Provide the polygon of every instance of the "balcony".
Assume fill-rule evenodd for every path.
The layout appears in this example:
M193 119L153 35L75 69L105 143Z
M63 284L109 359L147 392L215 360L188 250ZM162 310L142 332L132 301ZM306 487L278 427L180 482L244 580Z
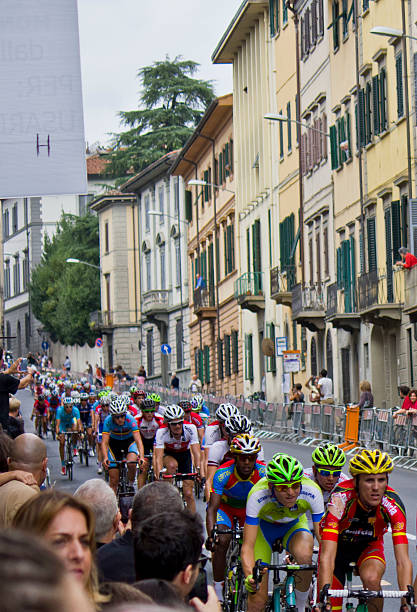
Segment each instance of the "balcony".
M389 270L383 269L379 271L375 270L359 275L357 281L357 308L360 313L361 318L370 323L383 325L386 324L399 323L401 320L401 314L403 306L405 293L404 284L404 276L402 270Z
M148 321L156 324L160 323L164 323L168 324L168 311L170 304L170 291L166 290L150 290L143 294L141 311L146 317Z
M92 329L102 330L113 327L113 311L95 311L90 314L90 325Z
M236 280L234 286L234 295L240 307L251 311L255 313L265 310L265 301L262 286L262 272L251 272L249 273L245 273Z
M215 293L214 286L210 286L209 288L199 288L195 290L193 295L194 313L200 318L204 320L214 319L217 315L217 310L215 302Z
M299 283L292 288L292 319L303 326L314 332L325 329L325 287L323 283Z
M405 287L404 314L408 314L411 323L417 323L417 267L411 268L413 269L403 271L403 275Z
M334 328L339 329L343 329L351 333L360 328L360 316L356 311L356 294L355 287L351 287L350 290L344 289L338 289L337 284L335 283L327 287L327 299L326 320L331 323Z
M292 302L292 288L294 287L296 280L296 275L295 266L288 266L286 270L281 270L279 266L278 266L270 270L270 284L271 298L275 300L277 304L288 306L291 306Z

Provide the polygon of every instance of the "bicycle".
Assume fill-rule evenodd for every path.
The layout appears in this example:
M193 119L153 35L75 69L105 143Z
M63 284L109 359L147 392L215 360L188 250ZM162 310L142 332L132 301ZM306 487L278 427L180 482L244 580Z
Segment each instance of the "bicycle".
M183 490L183 484L184 480L195 480L198 475L197 471L192 473L177 473L172 475L166 474L162 474L162 479L171 479L179 491L183 501L184 507L186 507L186 503Z
M116 464L116 466L119 471L119 481L117 491L117 498L121 515L121 519L124 524L127 524L129 517L129 510L131 509L135 493L134 488L129 482L128 476L128 462L125 457L125 453L122 451L122 460L113 461L112 464ZM136 461L130 463L137 463Z
M74 432L65 432L65 438L64 457L66 472L69 479L71 482L73 479L73 467L74 463L73 454L73 440Z
M354 609L354 604L351 602L347 604L346 610L355 610L355 612L368 612L368 601L375 598L406 598L407 602L410 606L411 612L415 612L416 610L413 587L409 586L407 591L393 590L392 591L384 590L375 591L363 589L354 589L350 588L338 590L336 589L328 589L328 597L345 598L353 598L358 599L358 605ZM331 610L330 604L325 601L322 605L322 610Z
M49 428L51 432L52 438L55 442L56 438L56 410L52 410L51 413L51 418L49 422Z
M215 542L218 537L222 535L232 535L226 554L226 565L223 594L224 596L223 607L226 612L243 612L247 606L247 594L244 582L245 578L241 563L240 553L243 540L243 528L238 526L238 519L234 516L232 528L224 530L219 530L216 524L212 532L213 541Z
M149 462L149 466L147 474L146 483L147 485L155 480L155 477L153 463L153 454L151 451L149 454L145 454L144 458L148 460Z
M85 456L85 464L87 468L89 464L89 450L88 437L86 431L82 431L80 435L80 443L78 449L79 454L80 464L83 464L84 458Z
M263 575L263 571L265 568L273 572L273 590L272 595L268 598L265 610L273 612L297 612L295 593L295 573L301 571L311 571L317 569L316 564L298 564L294 563L273 565L265 563L258 559L252 573L253 579L257 586L262 581ZM286 572L287 575L282 582L280 578L280 571Z

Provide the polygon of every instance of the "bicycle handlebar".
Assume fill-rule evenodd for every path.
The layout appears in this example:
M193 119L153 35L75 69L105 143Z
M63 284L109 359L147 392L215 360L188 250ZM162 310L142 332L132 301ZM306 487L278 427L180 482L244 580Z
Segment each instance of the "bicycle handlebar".
M300 571L317 570L317 564L282 564L276 565L265 563L259 558L256 562L252 572L253 580L258 584L262 579L263 572L262 571L263 569L272 570L277 570L289 572Z
M367 599L376 598L396 598L407 597L410 595L409 591L392 590L382 590L376 591L361 589L345 589L339 590L329 589L328 594L329 597L344 598L350 597Z
M179 479L187 477L193 477L193 478L198 476L198 473L196 472L192 473L177 473L172 475L166 474L161 474L163 480L164 479Z

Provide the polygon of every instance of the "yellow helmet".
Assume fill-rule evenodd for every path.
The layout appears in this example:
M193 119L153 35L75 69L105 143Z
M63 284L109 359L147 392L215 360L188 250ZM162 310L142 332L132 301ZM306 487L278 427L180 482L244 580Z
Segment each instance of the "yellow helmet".
M350 460L350 472L352 476L360 474L379 474L392 472L394 466L391 457L385 452L378 449L373 451L364 449Z

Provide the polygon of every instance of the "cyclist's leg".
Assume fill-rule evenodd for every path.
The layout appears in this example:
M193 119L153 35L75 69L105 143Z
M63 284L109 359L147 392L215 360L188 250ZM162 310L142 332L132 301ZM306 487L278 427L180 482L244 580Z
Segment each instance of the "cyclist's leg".
M194 480L183 480L183 489L184 499L186 503L189 510L194 513L196 512L196 508L194 492ZM186 451L178 454L177 460L179 473L192 473L192 463L191 450Z
M383 542L382 540L378 540L370 544L363 552L359 558L357 563L360 577L365 589L374 590L381 590L381 580L386 568ZM378 598L371 601L374 607L375 605L375 610L379 612L383 609L383 598Z
M146 456L152 453L153 445L153 440L149 441L143 438L142 437L142 442L144 446L145 459L143 464L139 471L137 481L138 490L146 484L147 476L149 470L150 464L150 460Z
M270 563L272 554L272 545L275 540L280 537L281 531L280 527L261 520L255 543L254 552L254 556L255 560L261 559L264 563ZM247 612L263 612L268 596L268 573L266 573L263 578L257 592L253 594L248 594L248 601Z
M108 455L109 463L110 461L109 468L109 485L117 495L117 490L119 482L119 470L117 466L116 460L120 460L118 453L109 446Z
M42 427L45 437L47 436L48 425L47 424L47 414L44 414L42 417Z
M212 555L213 578L215 582L222 582L224 578L226 567L226 555L231 539L231 535L219 535L218 540L215 545ZM216 523L219 531L231 529L232 525L232 520L224 508L218 508Z
M64 465L65 461L64 460L65 440L65 436L64 433L61 432L58 437L59 447L59 452L61 460L61 464Z
M126 459L128 463L128 474L129 484L133 484L136 476L138 452L137 446L135 442L133 442L129 445L127 454Z
M295 525L291 527L283 539L283 544L288 551L293 555L299 564L310 564L312 560L314 539L312 534L308 528L308 522L305 514L300 516ZM307 601L308 593L312 577L312 571L303 571L296 575L296 583L297 587L295 591L297 606L300 609L304 609Z
M88 442L90 450L93 450L94 448L94 441L91 423L87 428L87 432Z

